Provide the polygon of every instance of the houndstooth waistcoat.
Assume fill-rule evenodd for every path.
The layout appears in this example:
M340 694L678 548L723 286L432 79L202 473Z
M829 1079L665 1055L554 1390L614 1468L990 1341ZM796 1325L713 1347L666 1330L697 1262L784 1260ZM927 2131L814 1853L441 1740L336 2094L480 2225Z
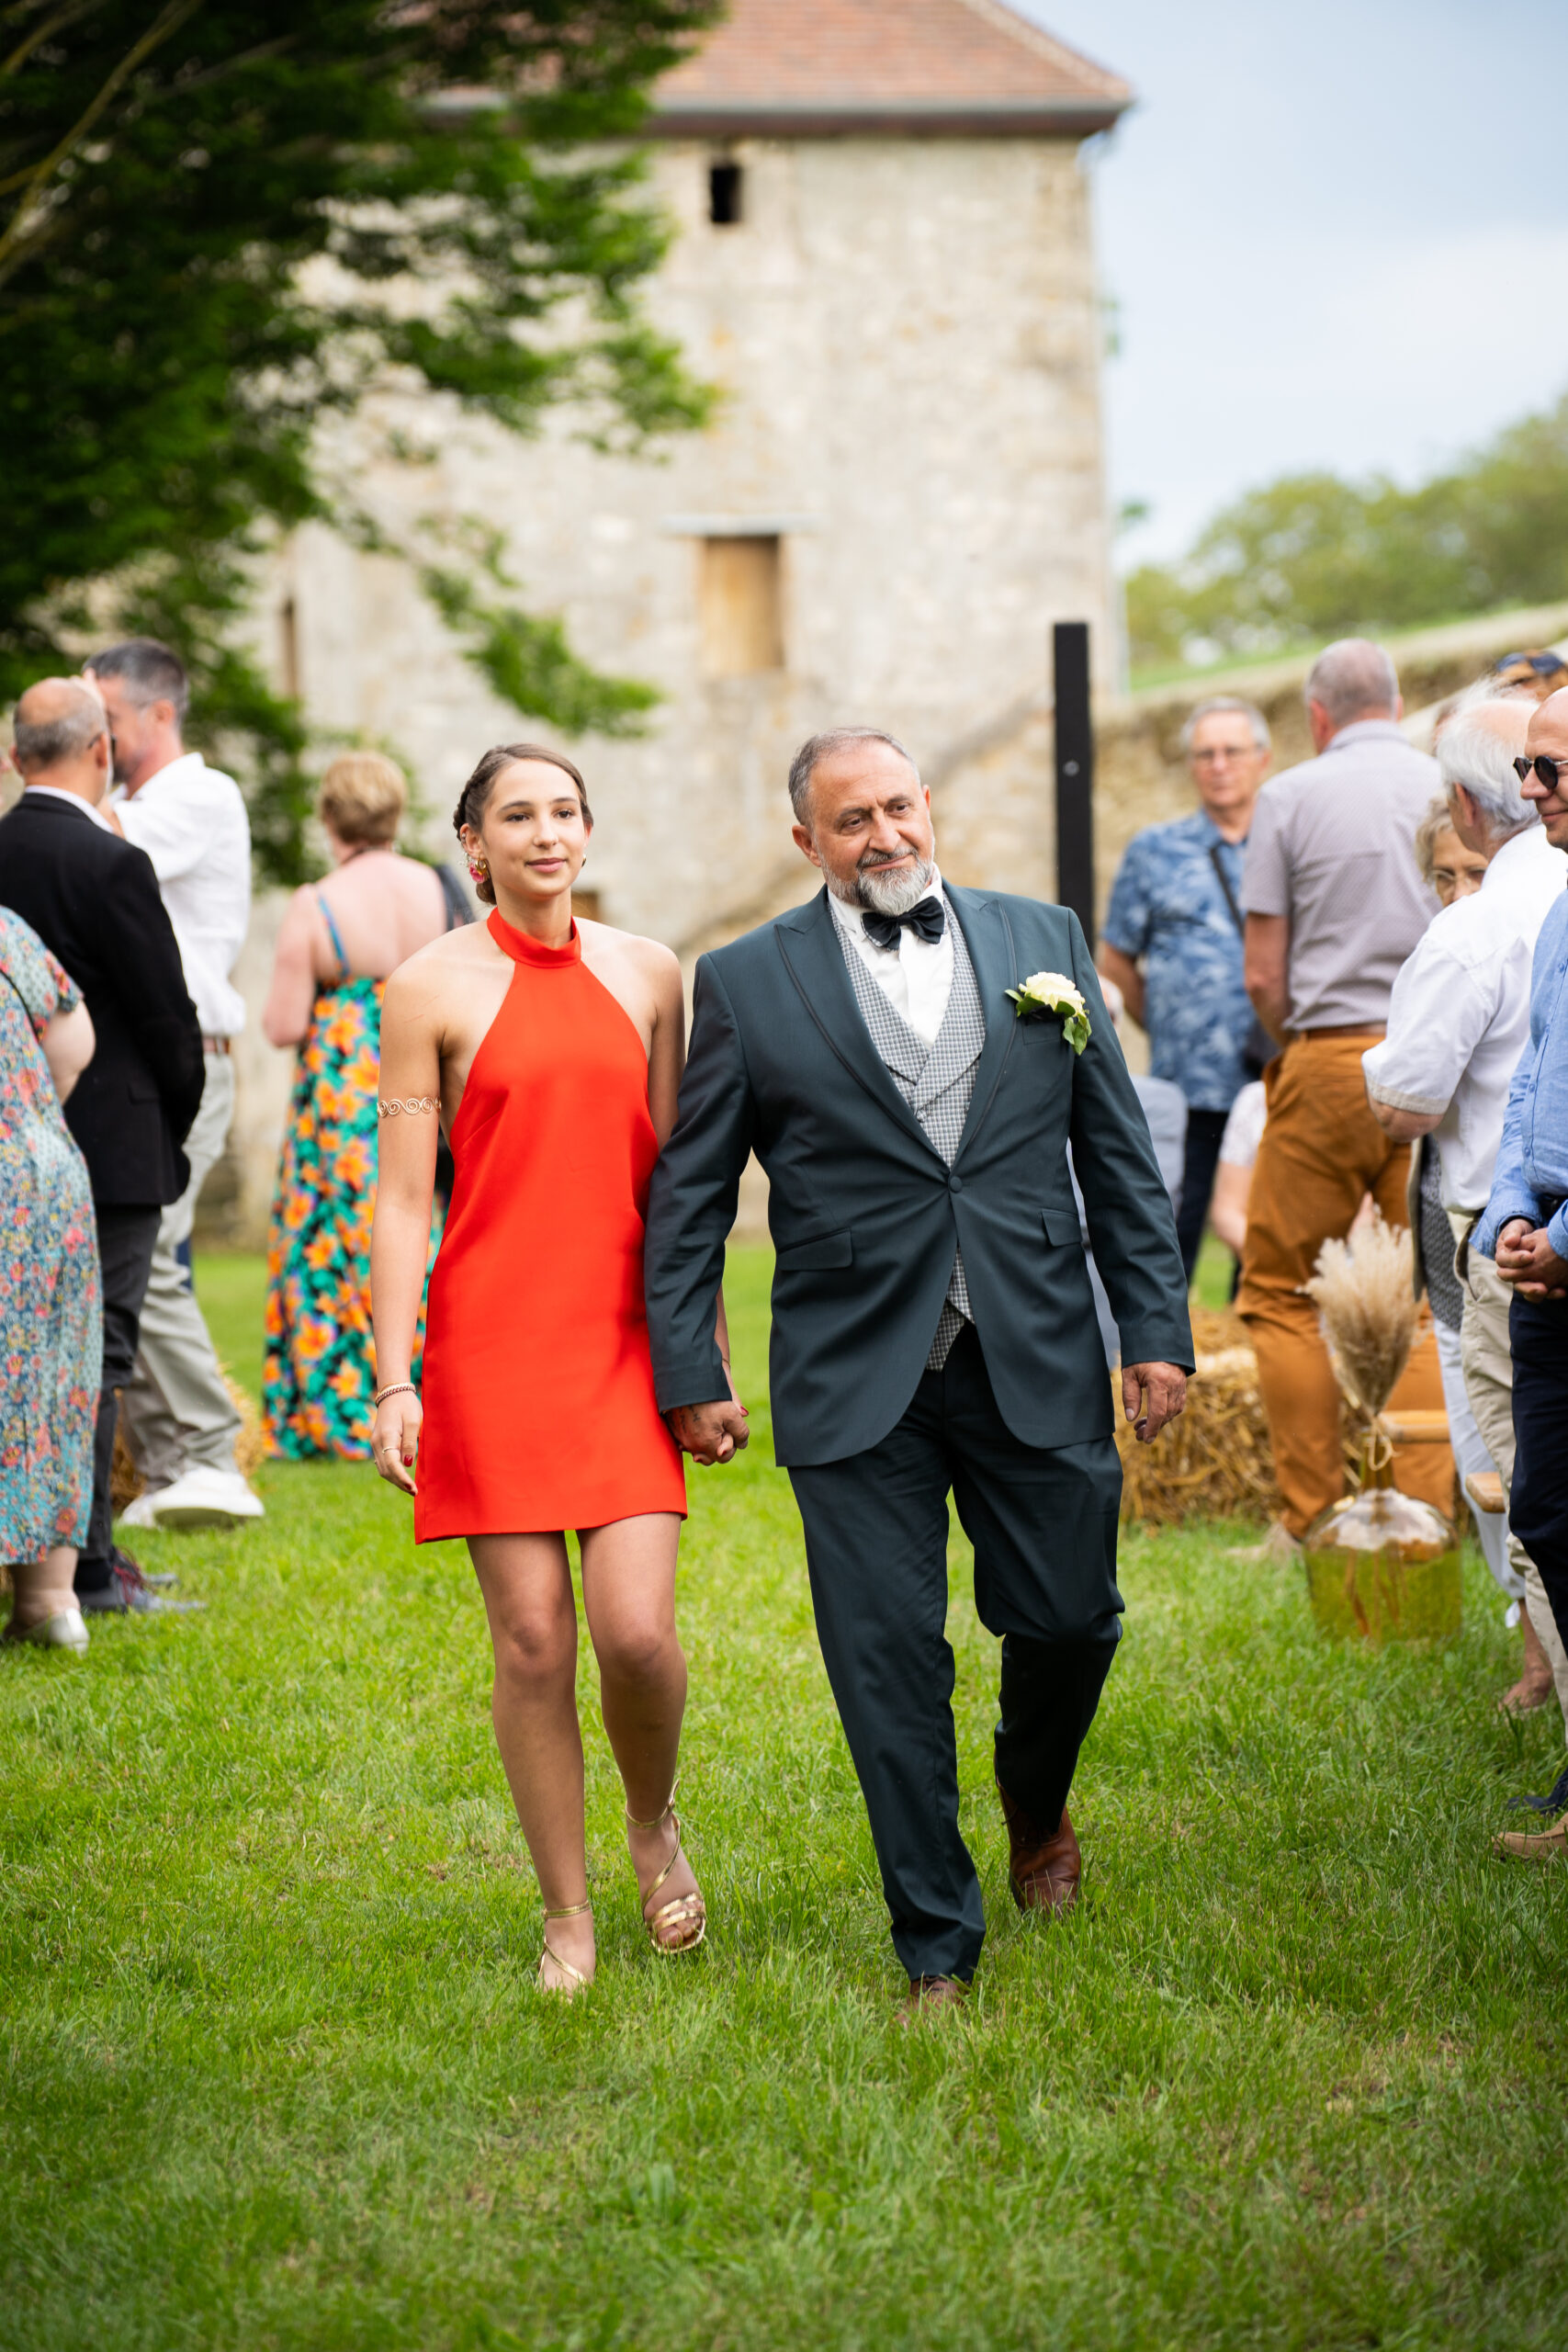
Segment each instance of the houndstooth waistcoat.
M834 924L859 1008L878 1054L934 1147L950 1168L955 1159L970 1106L976 1064L986 1041L986 1025L974 969L962 930L944 894L943 902L953 955L953 982L945 1014L935 1042L930 1046L898 1012L841 926ZM973 1319L961 1251L955 1255L952 1276L926 1368L940 1371L964 1323Z

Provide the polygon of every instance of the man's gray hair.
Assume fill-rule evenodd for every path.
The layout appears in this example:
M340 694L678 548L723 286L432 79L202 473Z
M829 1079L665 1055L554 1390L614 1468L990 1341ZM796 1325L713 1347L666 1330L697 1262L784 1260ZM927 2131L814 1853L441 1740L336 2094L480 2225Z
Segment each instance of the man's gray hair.
M1475 715L1488 701L1533 703L1532 697L1500 695L1470 703L1448 720L1435 748L1444 793L1450 795L1456 784L1472 795L1491 833L1506 837L1537 820L1536 806L1523 797L1508 743L1494 729L1477 722Z
M870 727L842 727L814 734L802 744L795 755L789 770L788 789L796 823L806 823L811 782L818 764L841 752L863 743L879 742L887 745L905 761L919 782L918 766L905 746L886 731Z
M1217 714L1235 714L1245 717L1249 726L1255 748L1260 752L1271 749L1270 732L1264 714L1256 706L1237 696L1222 695L1211 697L1200 703L1190 715L1180 732L1179 746L1184 756L1190 753L1197 725L1207 717Z
M117 643L91 656L83 667L96 677L120 677L125 683L131 701L142 708L159 700L169 700L182 727L188 711L190 696L187 673L177 655L168 646L149 638L134 638Z
M1370 640L1351 638L1331 643L1316 657L1304 685L1304 700L1320 704L1337 729L1363 717L1393 715L1400 699L1397 674L1390 654Z
M107 731L107 721L103 701L87 680L73 678L47 681L27 690L19 699L12 720L16 763L24 775L51 768L83 754L96 738ZM24 717L25 708L46 684L58 690L48 697L54 707L50 716L40 718Z

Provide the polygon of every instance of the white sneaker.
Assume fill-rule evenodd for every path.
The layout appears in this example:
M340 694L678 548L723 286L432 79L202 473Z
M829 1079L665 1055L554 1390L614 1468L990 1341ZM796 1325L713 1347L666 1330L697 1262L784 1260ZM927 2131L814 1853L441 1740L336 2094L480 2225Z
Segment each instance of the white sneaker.
M89 1647L89 1633L80 1610L73 1605L19 1631L13 1619L6 1626L4 1638L8 1641L67 1649L77 1655L85 1655Z
M239 1473L198 1465L182 1475L174 1484L137 1499L124 1516L128 1525L150 1525L164 1532L209 1527L229 1527L265 1516L264 1505ZM143 1518L131 1516L140 1509L145 1510Z
M163 1489L156 1493L145 1491L136 1497L118 1516L122 1524L137 1529L152 1530L157 1528L156 1506Z

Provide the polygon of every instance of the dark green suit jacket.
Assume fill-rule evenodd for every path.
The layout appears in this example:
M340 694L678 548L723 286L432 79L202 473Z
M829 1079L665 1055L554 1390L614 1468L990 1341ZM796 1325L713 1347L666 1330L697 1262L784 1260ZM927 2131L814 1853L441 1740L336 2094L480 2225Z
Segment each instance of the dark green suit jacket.
M770 1178L770 1225L776 1251L771 1352L772 1408L778 1462L800 1466L842 1459L875 1446L910 1405L931 1348L959 1245L981 1345L999 1408L1012 1433L1032 1447L1060 1447L1111 1433L1111 1397L1066 1163L1070 1142L1095 1254L1130 1362L1162 1360L1192 1368L1187 1294L1169 1200L1078 922L1070 910L1030 899L946 886L974 965L987 1030L961 1146L950 1171L882 1062L857 1004L826 894L698 962L692 1041L675 1128L653 1175L647 1230L646 1286L653 1364L661 1410L728 1394L714 1335L716 1304L741 1172L753 1149ZM1056 1017L1021 1021L1005 991L1040 969L1068 974L1089 1005L1093 1034L1076 1057Z

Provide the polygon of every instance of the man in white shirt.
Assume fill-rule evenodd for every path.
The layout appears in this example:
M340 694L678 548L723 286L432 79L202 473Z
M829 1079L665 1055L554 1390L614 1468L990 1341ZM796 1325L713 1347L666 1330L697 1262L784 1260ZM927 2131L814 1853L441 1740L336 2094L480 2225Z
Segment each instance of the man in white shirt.
M1538 932L1568 881L1568 865L1519 792L1512 758L1523 749L1533 701L1494 697L1461 707L1438 740L1438 758L1455 830L1465 845L1489 860L1481 888L1438 912L1393 982L1387 1036L1361 1058L1372 1116L1396 1142L1435 1136L1443 1204L1461 1252L1457 1268L1463 1295L1461 1348L1465 1386L1474 1418L1507 1494L1514 1461L1507 1291L1491 1261L1468 1250L1468 1234L1489 1198L1513 1071L1529 1039L1531 963ZM1554 1679L1568 1724L1568 1665L1540 1575L1516 1538L1509 1536L1509 1556L1525 1587L1525 1672L1503 1703L1522 1710L1548 1702Z
M231 1043L243 1026L244 1005L230 977L246 933L250 910L250 837L244 802L234 781L184 747L182 730L188 702L187 676L176 655L155 640L133 638L94 656L85 669L104 697L113 732L116 789L107 804L127 839L151 858L202 1028L206 1079L202 1104L184 1147L191 1167L187 1189L163 1215L143 1308L135 1373L121 1393L122 1426L145 1488L125 1515L129 1524L167 1528L233 1524L263 1515L263 1506L237 1468L234 1447L241 1427L191 1284L189 1246L200 1186L226 1147L235 1098Z

